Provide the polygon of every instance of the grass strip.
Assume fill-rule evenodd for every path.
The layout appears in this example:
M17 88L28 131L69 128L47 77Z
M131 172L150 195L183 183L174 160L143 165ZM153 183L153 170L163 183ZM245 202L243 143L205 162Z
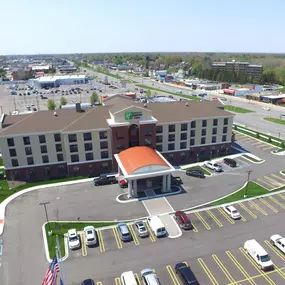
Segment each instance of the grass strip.
M198 170L202 172L206 175L211 176L211 173L204 168L200 166L192 166L194 167L190 167L184 170Z
M260 159L259 160L254 158L250 156L245 154L246 155L242 155L242 157L244 157L252 161L253 162L261 162L264 160Z
M1 155L0 158L0 166L3 166L3 160Z
M247 113L251 113L255 111L253 111L248 109L240 108L242 107L237 107L230 105L225 105L224 107L224 111L225 110L237 113L242 113L246 114Z
M263 119L270 122L279 124L284 125L285 125L285 120L280 119L276 118L272 118L267 117L263 118Z

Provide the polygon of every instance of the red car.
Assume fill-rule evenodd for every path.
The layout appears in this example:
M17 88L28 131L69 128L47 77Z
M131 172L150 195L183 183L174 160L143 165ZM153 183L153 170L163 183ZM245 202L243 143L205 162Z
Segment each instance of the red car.
M122 188L127 188L128 187L128 183L126 179L123 179L119 181L119 186Z
M182 211L176 211L174 217L180 227L181 228L185 230L189 230L193 228L192 224L190 220L186 214Z

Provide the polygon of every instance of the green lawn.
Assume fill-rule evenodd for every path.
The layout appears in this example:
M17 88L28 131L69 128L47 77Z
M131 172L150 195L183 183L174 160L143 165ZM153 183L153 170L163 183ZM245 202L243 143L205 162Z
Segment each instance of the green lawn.
M283 125L285 125L285 120L276 118L273 118L265 117L264 120L275 123Z
M59 241L60 245L61 255L63 257L65 256L64 237L64 235L69 229L74 228L78 231L82 231L84 227L88 225L92 225L96 228L100 228L102 227L115 225L119 222L93 222L88 223L80 222L75 222L73 223L69 222L63 223L65 222L49 222L51 223L45 225L46 234L48 245L50 257L51 259L55 256L56 252L55 247L56 249L56 236L58 236ZM49 228L53 233L52 237L48 235Z
M254 158L250 156L245 154L245 155L242 156L254 162L260 162L264 160L260 159L259 160Z
M201 171L206 175L212 176L211 175L211 173L204 168L200 166L192 166L194 167L190 167L185 170L197 170Z
M283 170L282 173L285 174L285 170Z
M250 113L254 112L254 111L246 109L240 107L236 107L231 105L225 105L224 108L225 110L230 111L237 113Z
M3 160L1 155L0 158L0 166L3 166Z

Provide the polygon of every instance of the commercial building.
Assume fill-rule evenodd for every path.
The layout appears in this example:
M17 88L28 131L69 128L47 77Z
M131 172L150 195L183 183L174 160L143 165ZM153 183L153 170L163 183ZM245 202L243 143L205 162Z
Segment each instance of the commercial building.
M60 73L72 73L77 71L77 68L75 66L67 65L60 65L57 67Z
M263 69L262 65L252 65L247 62L237 62L233 60L234 61L228 62L214 62L212 65L212 69L215 70L225 71L229 72L233 72L237 74L239 73L243 73L249 76L253 77L258 78L262 75L262 71Z
M216 101L207 101L203 102L187 101L152 103L138 103L124 96L116 95L104 100L104 105L83 110L78 102L76 109L49 111L40 111L25 115L4 115L1 120L3 128L0 133L0 147L7 177L10 180L30 181L43 180L68 176L82 175L94 176L103 173L122 171L127 170L129 177L133 171L126 166L118 165L122 151L128 152L133 147L144 147L148 149L155 149L161 163L161 154L164 162L161 170L165 170L168 175L171 170L170 165L186 164L203 160L223 154L227 154L231 148L232 127L234 115L224 110L220 102ZM131 160L134 153L130 151L128 159ZM152 165L148 165L149 172L151 172ZM148 164L145 159L143 168ZM158 161L158 158L154 158L150 161ZM136 154L141 157L139 149ZM143 151L149 155L151 151Z
M33 74L31 70L29 69L17 69L19 70L14 70L11 75L12 75L12 80L14 81L23 80L27 80L33 77Z

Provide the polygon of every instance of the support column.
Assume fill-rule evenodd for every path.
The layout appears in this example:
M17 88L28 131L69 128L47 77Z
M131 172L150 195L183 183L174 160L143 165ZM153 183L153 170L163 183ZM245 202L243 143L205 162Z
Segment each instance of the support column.
M134 197L136 197L137 199L138 195L137 182L137 180L134 180L133 183L133 187Z
M132 180L129 180L128 183L128 196L129 198L133 197L132 190Z
M167 191L167 177L168 176L164 175L163 175L162 179L163 177L162 182L162 190L160 191L165 192Z
M171 174L167 175L167 190L168 192L171 191L171 175L169 175Z

